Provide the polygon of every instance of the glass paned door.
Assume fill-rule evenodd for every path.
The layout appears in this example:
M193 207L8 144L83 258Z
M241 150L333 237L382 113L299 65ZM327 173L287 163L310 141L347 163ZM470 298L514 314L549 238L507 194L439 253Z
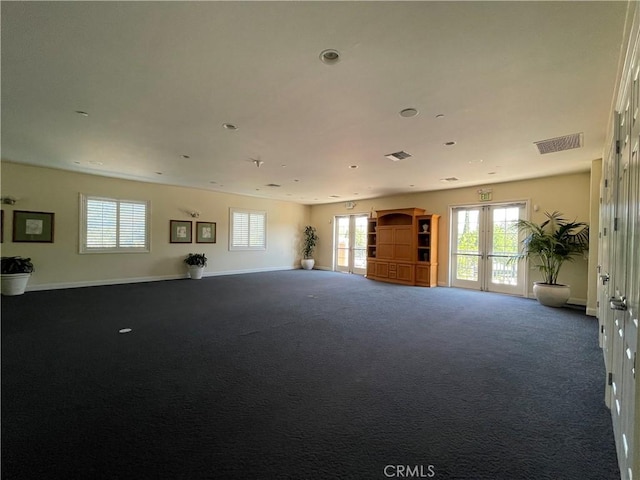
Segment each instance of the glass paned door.
M334 270L364 275L366 272L366 247L368 218L366 214L363 215L348 215L335 217L335 235Z
M453 268L453 286L468 288L481 289L481 279L483 272L480 271L485 265L481 262L483 255L481 241L482 233L480 227L481 208L461 208L454 209L452 219L454 244L451 250L451 264Z
M487 213L490 217L489 222L487 258L487 290L496 292L516 294L524 294L524 270L515 257L517 257L519 249L519 239L517 227L517 223L524 211L524 205L510 205L508 206L490 206Z
M519 239L516 225L518 220L524 217L525 203L519 204L460 207L452 209L452 233L451 264L452 286L497 292L523 295L525 291L524 269L514 257L518 255Z

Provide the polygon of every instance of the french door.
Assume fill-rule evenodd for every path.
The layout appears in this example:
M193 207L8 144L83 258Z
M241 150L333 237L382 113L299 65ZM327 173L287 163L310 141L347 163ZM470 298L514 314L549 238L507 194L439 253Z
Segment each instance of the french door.
M624 109L616 115L615 146L607 158L603 170L604 176L601 210L601 244L600 258L599 313L607 378L605 400L611 411L613 428L622 480L631 480L637 477L640 467L638 444L640 440L640 422L635 418L639 411L640 386L637 382L640 304L640 71L638 67L627 80L622 101Z
M364 214L362 215L347 215L335 217L334 260L334 270L339 271L364 275L366 272L366 247L367 237L368 215Z
M456 207L452 208L450 217L452 230L451 241L451 282L452 286L519 295L525 295L525 268L515 259L519 250L519 238L516 223L520 219L525 217L526 203L519 203Z

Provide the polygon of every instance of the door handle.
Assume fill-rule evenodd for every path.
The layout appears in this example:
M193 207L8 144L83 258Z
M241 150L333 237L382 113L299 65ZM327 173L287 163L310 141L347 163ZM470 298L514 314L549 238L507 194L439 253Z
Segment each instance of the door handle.
M626 311L627 309L627 301L626 297L622 296L618 298L614 297L613 296L610 300L610 308L613 310Z
M610 275L607 273L603 274L602 275L601 273L600 278L602 282L602 285L606 285L606 284L609 280L610 279Z

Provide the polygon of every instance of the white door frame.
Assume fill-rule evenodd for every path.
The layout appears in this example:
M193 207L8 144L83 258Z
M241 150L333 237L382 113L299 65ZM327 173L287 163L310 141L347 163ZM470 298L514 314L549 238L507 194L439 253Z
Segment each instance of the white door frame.
M352 273L362 275L366 275L366 260L367 256L366 251L367 236L368 216L367 212L358 214L335 215L334 219L334 232L333 265L334 270L346 273ZM349 237L347 241L348 246L342 246L340 243L342 239L340 238L339 225L341 219L348 221L349 227ZM364 228L362 232L363 238L361 239L364 243L358 247L357 242L357 232L356 223L357 219L364 219ZM358 266L356 260L357 255L365 260L363 266ZM344 261L346 256L346 265Z
M504 256L489 251L492 241L493 220L490 214L496 208L514 206L519 206L522 210L520 218L529 218L529 200L516 200L500 202L489 202L474 204L453 205L449 206L450 234L449 277L449 285L458 287L475 289L523 296L527 296L528 270L523 262L518 263L518 287L505 286L491 282L490 278L491 272L491 258ZM456 211L461 209L478 210L479 214L480 229L479 250L477 254L464 253L468 256L475 256L479 257L478 268L478 281L461 280L455 279L457 250L456 235L457 226L456 221Z

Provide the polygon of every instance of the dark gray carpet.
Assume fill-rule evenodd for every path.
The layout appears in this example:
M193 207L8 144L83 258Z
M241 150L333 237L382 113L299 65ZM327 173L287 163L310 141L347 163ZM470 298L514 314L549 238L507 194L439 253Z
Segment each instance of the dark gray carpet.
M329 272L293 271L28 293L20 297L2 297L2 477L8 479L373 479L410 478L513 480L526 479L619 479L609 413L603 404L603 356L597 345L597 321L575 310L544 308L532 300L456 289L403 287L375 282L360 277ZM118 334L120 328L132 328L132 333Z

